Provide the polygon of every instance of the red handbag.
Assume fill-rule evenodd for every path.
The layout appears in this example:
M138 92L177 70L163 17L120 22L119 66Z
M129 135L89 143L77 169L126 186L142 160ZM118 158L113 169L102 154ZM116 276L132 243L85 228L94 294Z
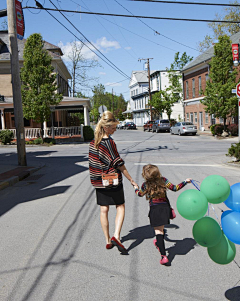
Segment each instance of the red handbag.
M172 219L176 218L176 214L173 208L170 208L170 219Z

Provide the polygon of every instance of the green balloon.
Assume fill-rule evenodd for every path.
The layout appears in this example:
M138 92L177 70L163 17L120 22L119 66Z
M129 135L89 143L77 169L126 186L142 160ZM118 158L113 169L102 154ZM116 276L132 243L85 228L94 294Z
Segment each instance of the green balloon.
M206 214L208 207L208 202L204 194L201 192L197 190L193 189L190 189L185 191L180 194L177 200L177 209L180 215L186 219L191 220L197 220L204 216Z
M217 245L208 248L208 254L211 259L215 262L219 264L227 264L231 262L235 258L236 252L236 248L234 243L229 240L228 239L222 231L222 236L220 241Z
M213 175L206 177L202 182L200 187L200 191L205 195L209 203L218 204L224 202L228 197L230 193L230 186L228 182L224 177L217 175Z
M193 232L193 236L196 242L200 245L204 247L212 247L219 243L221 239L222 235L222 231L219 225L213 218L206 216L207 217L203 217L195 222L192 232Z

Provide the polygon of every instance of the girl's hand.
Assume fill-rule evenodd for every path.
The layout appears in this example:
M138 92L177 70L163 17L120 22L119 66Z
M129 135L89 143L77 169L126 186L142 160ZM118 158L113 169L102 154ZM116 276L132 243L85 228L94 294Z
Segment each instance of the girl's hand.
M188 183L191 183L192 178L191 180L191 178L187 178L185 181Z
M139 186L138 185L134 186L135 191L137 188L139 191Z

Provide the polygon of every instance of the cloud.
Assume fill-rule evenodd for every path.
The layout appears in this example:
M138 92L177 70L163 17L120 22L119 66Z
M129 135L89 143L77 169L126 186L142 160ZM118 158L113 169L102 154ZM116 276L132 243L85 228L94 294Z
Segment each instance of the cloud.
M99 72L99 75L106 75L106 73L104 72Z
M109 86L113 87L122 86L122 84L120 83L114 83L108 82L103 85L105 86Z
M127 50L131 50L132 48L130 47L126 47L123 49Z
M98 38L96 42L91 42L93 45L87 42L84 42L87 46L84 45L83 48L81 42L80 41L72 42L68 42L64 45L63 42L59 42L58 45L61 49L63 53L62 59L66 61L70 61L69 56L71 56L72 52L73 43L76 43L77 47L81 48L82 47L81 54L82 54L84 58L89 59L98 59L97 55L95 55L100 53L97 50L97 49L104 53L121 48L119 43L117 41L113 41L107 40L107 38L102 36L99 40ZM96 48L93 47L95 46Z

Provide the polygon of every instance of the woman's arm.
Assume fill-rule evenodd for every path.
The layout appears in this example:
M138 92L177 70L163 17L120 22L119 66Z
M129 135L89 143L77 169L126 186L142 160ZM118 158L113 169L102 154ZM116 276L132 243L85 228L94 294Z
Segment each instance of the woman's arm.
M119 166L118 168L123 174L131 183L131 185L136 186L138 186L134 181L128 172L125 166L126 165L121 165L123 166Z

